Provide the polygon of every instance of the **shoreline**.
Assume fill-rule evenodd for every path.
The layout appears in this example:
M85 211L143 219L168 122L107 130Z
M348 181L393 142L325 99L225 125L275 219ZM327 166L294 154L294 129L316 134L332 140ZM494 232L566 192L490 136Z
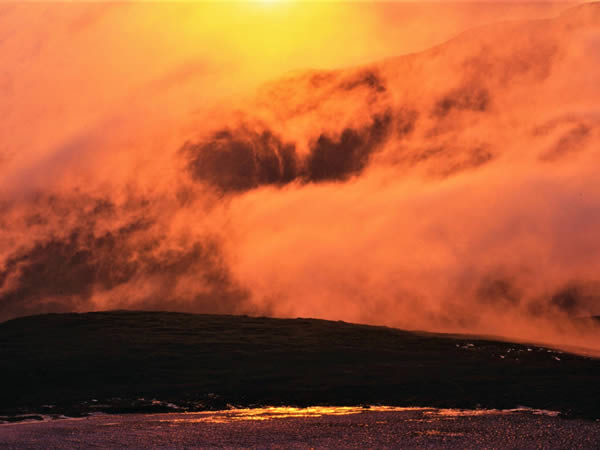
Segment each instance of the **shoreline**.
M358 414L366 412L396 412L417 411L439 416L461 417L468 416L519 414L528 414L553 417L563 419L571 419L562 415L560 411L545 410L521 406L509 409L465 408L444 408L408 406L410 407L375 405L347 406L315 406L300 407L286 406L268 406L249 408L234 408L219 410L185 411L175 409L164 412L142 412L144 411L122 413L118 412L90 412L77 416L42 414L31 414L8 417L0 415L0 426L7 425L47 422L66 420L79 420L101 416L113 416L136 415L152 416L173 415L188 415L192 417L226 417L222 422L245 420L270 420L305 417L316 417L334 415L345 415Z

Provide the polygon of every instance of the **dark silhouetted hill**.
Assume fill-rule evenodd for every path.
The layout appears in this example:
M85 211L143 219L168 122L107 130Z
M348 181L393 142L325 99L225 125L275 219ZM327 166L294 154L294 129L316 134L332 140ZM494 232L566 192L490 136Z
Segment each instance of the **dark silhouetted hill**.
M0 394L0 415L42 413L84 414L93 411L118 412L221 409L233 406L286 405L350 405L373 404L412 406L511 408L521 406L557 410L567 414L600 418L599 398L600 360L555 351L544 348L482 339L474 337L408 332L395 329L309 319L280 319L156 312L117 311L80 314L51 314L14 319L0 324L0 370L3 388Z

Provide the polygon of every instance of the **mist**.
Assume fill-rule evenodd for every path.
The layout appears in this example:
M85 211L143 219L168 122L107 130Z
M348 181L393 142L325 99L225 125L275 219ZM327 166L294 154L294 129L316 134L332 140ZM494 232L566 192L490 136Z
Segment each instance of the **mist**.
M592 316L600 315L600 208L600 184L596 172L600 139L600 6L513 5L492 25L497 6L404 6L412 20L401 40L390 16L393 6L341 5L289 5L275 11L251 4L242 12L216 5L9 5L2 6L0 51L6 62L0 83L4 119L0 128L0 320L31 314L125 308L333 319L429 331L494 335L517 340L600 350L600 328ZM360 40L358 47L344 52L335 46L316 53L319 40L333 33ZM314 36L283 35L273 16L288 14L297 33L314 23ZM248 26L268 25L254 42L239 40ZM428 23L433 32L416 33L419 23ZM369 20L358 21L358 12L369 10ZM185 16L179 27L164 25ZM36 28L16 26L23 19ZM269 54L264 47L279 38Z

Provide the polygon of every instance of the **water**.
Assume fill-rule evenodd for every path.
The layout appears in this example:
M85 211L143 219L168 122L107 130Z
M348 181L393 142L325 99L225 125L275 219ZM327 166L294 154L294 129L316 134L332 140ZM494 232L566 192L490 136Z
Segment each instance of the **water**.
M463 410L449 409L374 407L367 409L356 407L333 407L242 409L216 412L118 415L99 415L76 419L62 419L0 425L0 448L53 448L57 447L80 448L113 448L117 447L144 448L221 447L302 448L426 447L463 448L485 447L508 448L600 448L600 422L562 419L550 411L524 409L510 410Z

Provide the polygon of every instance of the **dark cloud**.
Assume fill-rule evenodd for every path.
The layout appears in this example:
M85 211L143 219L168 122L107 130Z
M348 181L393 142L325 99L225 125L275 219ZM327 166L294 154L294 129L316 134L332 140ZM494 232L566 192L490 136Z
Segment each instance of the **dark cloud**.
M188 168L193 178L198 181L206 182L226 192L245 191L263 185L284 184L293 180L298 176L296 151L293 144L285 144L269 131L256 132L242 128L235 130L223 130L216 133L205 142L197 144L186 143L181 152L189 158Z
M419 112L415 109L408 108L404 108L396 112L396 131L400 138L405 137L411 134L415 129L417 121L419 117Z
M484 165L492 161L495 157L494 153L490 150L489 145L482 145L471 148L465 148L452 143L446 143L421 149L421 148L408 152L399 160L410 167L414 167L422 164L426 166L429 174L435 177L446 177L458 174L467 170L475 169Z
M324 133L319 135L310 145L310 150L308 156L300 157L297 153L294 144L287 144L269 131L255 132L243 127L235 130L223 130L216 133L208 140L197 144L186 143L180 151L187 159L187 167L193 179L213 186L224 192L241 192L266 185L282 185L295 181L302 183L312 182L343 181L361 172L368 164L372 154L378 150L388 135L392 122L391 112L374 116L369 124L359 129L345 128L337 137Z
M337 75L336 72L330 71L328 72L324 71L320 71L310 75L309 80L310 85L315 88L318 88L329 83L336 78Z
M481 303L494 305L507 306L515 306L520 303L522 295L520 291L511 280L504 278L484 278L481 282L477 290L476 297Z
M600 301L600 283L591 281L572 280L543 295L527 293L526 286L523 282L522 275L516 273L512 276L493 274L481 277L475 292L475 299L481 304L496 308L523 308L536 316L554 316L558 314L576 317L581 316L585 317L593 313ZM468 290L468 283L478 279L474 278L460 288L463 293Z
M548 150L540 156L540 160L548 162L551 162L576 152L582 150L586 142L589 138L592 130L588 125L581 123L571 128L559 138L557 142Z
M564 316L579 317L586 317L595 314L597 307L600 303L600 284L596 281L590 281L572 280L545 294L528 300L527 312L536 316L553 316L558 313Z
M475 84L469 83L448 92L435 103L432 113L435 117L441 118L445 117L454 111L465 111L484 112L489 109L491 102L491 96L489 92L486 88L479 86Z
M494 156L492 152L488 150L485 146L479 146L463 152L446 165L440 172L442 176L449 176L468 170L477 168L486 164L493 160Z
M573 313L579 309L582 295L580 288L576 284L571 284L562 289L551 297L551 304L559 309L568 313Z
M306 179L313 182L330 181L342 181L360 173L367 165L372 154L376 151L387 136L391 125L391 114L387 113L381 116L375 116L370 125L360 130L345 128L338 139L334 139L322 133L312 146L306 162Z
M136 307L147 309L151 306L169 310L176 301L187 305L187 310L199 312L233 312L249 295L232 280L221 254L218 242L209 236L200 241L191 241L182 246L171 248L169 239L151 217L134 219L116 228L99 232L95 229L104 215L127 216L125 211L117 211L109 200L99 200L84 217L77 220L73 229L62 234L53 234L36 242L30 247L16 250L5 260L4 267L0 268L0 320L25 314L94 309L92 298L95 293L107 292L140 281L151 280L153 292L140 296L131 286L129 293L138 298ZM184 300L176 298L175 287L179 281L191 276L198 289L190 289ZM111 299L105 307L109 308L128 303L130 299ZM49 222L56 222L56 218L51 217L44 220L30 221L36 225L45 225ZM60 200L54 199L52 203L59 204Z
M596 282L591 282L571 281L554 293L550 298L550 304L561 311L573 316L578 315L587 315L595 310L596 305L600 304L600 285Z
M370 70L365 71L360 73L355 77L340 84L340 89L347 91L353 90L360 87L365 87L378 93L382 93L387 91L385 84L381 77L375 72Z

